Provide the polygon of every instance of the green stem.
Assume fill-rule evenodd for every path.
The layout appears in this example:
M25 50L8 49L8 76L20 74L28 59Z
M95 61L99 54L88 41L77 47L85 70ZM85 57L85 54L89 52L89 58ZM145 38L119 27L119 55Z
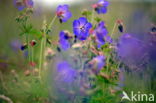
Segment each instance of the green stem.
M57 15L55 15L48 27L48 30L50 30L53 24L56 19Z
M40 52L39 65L39 77L41 80L41 71L43 67L43 64L45 60L45 55L44 57L46 45L46 34L47 36L46 32L46 28L45 24L46 26L46 21L44 21L43 26L43 36L41 40L41 47ZM55 15L48 27L48 30L50 30L57 16L58 15Z
M43 52L42 54L43 46L43 39L42 37L41 42L40 54L39 63L39 77L41 77L41 73L42 63L42 56Z
M115 29L117 25L116 21L114 25L111 33L110 36L111 38L113 36Z
M114 25L111 33L110 35L111 39L113 35L116 27L117 26L116 21ZM108 71L109 67L108 69L110 57L112 55L109 54L106 62L107 66L107 73Z
M26 40L28 48L28 62L30 62L31 58L30 51L29 40L29 36L30 35L26 34Z
M45 61L45 55L46 43L46 36L44 36L43 45L43 64Z
M32 56L31 54L32 58L32 63L34 60L34 50L32 46Z

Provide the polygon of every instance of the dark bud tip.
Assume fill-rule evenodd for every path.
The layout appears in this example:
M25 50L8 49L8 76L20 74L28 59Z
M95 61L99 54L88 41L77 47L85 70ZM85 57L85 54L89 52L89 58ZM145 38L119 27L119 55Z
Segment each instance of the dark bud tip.
M62 20L62 19L59 19L60 23L64 22Z
M74 43L78 42L77 41L77 36L75 34L74 39Z
M57 51L60 52L61 52L61 51L60 47L57 47Z
M97 11L100 9L96 8L93 10Z
M151 30L151 32L156 32L156 27L152 27Z
M118 27L119 30L122 34L123 32L123 25L120 24Z
M70 38L68 37L70 36L66 35L63 37L67 40Z
M76 39L77 37L75 34L74 38Z
M26 49L27 49L28 45L27 47L27 44L23 44L21 47L21 49L22 51Z

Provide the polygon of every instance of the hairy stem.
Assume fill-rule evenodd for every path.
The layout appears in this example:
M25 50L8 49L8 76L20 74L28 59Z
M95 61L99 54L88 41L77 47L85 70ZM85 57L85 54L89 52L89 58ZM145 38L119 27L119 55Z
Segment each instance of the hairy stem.
M39 77L41 80L41 70L42 70L45 59L45 51L46 45L46 41L47 37L46 39L47 34L45 33L47 33L46 30L48 30L50 30L57 16L56 14L50 23L48 27L48 29L46 27L47 23L46 25L46 20L44 20L43 25L43 36L41 40L41 47L40 52L39 65Z
M116 27L117 25L117 23L115 22L111 33L110 36L112 38ZM109 67L109 62L111 55L109 54L107 58L106 65L107 63L107 73L109 68L108 65Z
M34 48L32 47L31 49L33 50L31 51L32 53L31 52L32 60L32 64L34 61Z
M26 40L28 48L28 62L32 61L31 60L30 50L29 41L29 36L30 35L26 34Z
M42 54L43 50L42 52L43 48L43 39L42 37L41 42L40 54L39 58L40 56L39 61L39 78L41 78L41 74L42 62L42 56L43 52Z
M9 103L13 103L13 102L9 97L2 95L0 95L0 98L8 102Z
M48 30L50 30L53 24L56 19L57 15L56 14L50 23L48 27Z
M110 36L111 37L113 37L114 32L117 25L117 23L115 22L111 33Z

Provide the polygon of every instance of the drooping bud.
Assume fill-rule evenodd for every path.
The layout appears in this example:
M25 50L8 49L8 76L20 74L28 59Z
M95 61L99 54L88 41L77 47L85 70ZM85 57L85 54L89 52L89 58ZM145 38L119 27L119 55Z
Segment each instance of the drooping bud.
M52 43L53 42L49 39L45 40L47 41L47 43L51 45Z
M21 48L22 51L28 48L28 45L26 43L22 45Z
M156 25L152 24L150 29L150 33L156 35Z
M31 40L33 41L30 41L30 44L32 47L36 45L36 41L35 40Z
M117 19L118 28L119 32L123 33L124 31L123 21L119 19L118 21Z
M36 63L34 62L29 62L29 65L33 67L37 66L36 65Z

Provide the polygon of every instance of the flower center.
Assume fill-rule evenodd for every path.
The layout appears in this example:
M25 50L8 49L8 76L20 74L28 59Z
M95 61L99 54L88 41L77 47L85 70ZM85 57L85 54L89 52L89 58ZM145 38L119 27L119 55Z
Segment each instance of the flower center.
M80 30L84 31L82 30L85 30L85 28L86 27L82 26L81 25Z
M57 11L57 16L61 16L65 13L62 11L58 12Z

